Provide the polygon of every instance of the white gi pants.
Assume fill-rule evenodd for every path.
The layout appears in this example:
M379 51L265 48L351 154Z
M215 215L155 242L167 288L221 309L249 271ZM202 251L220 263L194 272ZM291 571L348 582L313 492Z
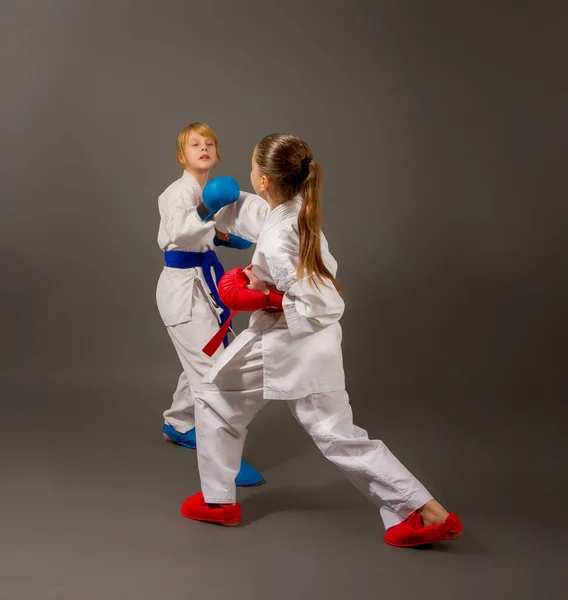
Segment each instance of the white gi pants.
M222 345L211 358L203 353L202 349L219 330L219 320L200 282L196 281L192 296L191 317L189 321L167 326L167 330L180 360L183 370L178 380L171 407L163 413L165 423L171 426L182 434L187 432L195 427L194 402L191 386L195 385L209 372L218 356L223 350Z
M396 458L380 440L370 440L366 431L354 425L347 391L338 391L311 395L287 402L293 415L312 438L324 456L340 468L350 481L363 493L381 507L381 516L387 529L403 521L413 512L433 498L424 487ZM239 470L248 425L257 413L268 402L263 397L263 375L262 336L258 336L240 351L219 373L214 384L198 383L194 387L198 464L204 498L207 503L234 503L236 499L235 478Z

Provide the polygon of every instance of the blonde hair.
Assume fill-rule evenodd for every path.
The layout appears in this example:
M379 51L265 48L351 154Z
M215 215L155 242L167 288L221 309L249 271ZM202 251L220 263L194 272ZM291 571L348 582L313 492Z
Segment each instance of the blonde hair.
M288 201L301 194L302 204L298 217L299 241L299 251L298 278L308 275L317 288L318 282L325 284L326 278L340 292L339 286L332 274L325 265L321 253L321 240L322 200L321 196L322 176L321 166L314 160L308 144L299 137L288 134L273 134L261 139L255 150L255 160L261 173L270 178L281 195Z
M177 136L176 145L177 159L181 164L185 164L185 160L184 149L188 138L191 133L194 132L206 138L210 138L214 141L216 148L218 162L221 162L221 157L219 153L219 140L214 130L206 124L201 122L194 122L183 129Z

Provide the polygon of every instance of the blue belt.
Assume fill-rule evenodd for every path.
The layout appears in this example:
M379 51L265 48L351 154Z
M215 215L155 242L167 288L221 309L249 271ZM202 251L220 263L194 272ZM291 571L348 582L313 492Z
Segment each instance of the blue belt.
M167 267L181 269L201 267L206 282L215 301L222 310L220 321L221 326L226 322L230 315L230 311L222 302L218 294L217 284L225 272L223 267L214 250L210 250L205 252L165 251L165 263ZM228 346L228 336L225 336L223 343L225 348ZM212 276L212 268L215 273L215 282Z

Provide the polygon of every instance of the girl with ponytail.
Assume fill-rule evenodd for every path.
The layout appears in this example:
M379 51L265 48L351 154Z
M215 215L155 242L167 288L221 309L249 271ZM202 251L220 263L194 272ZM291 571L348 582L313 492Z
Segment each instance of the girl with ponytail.
M416 546L459 537L463 526L455 514L447 512L397 459L381 441L369 439L367 432L354 425L345 382L341 349L341 317L345 307L336 279L337 264L322 232L322 171L306 142L294 135L274 134L262 139L255 148L252 158L251 183L256 193L268 203L270 210L261 228L251 266L228 272L218 287L223 301L232 310L254 310L249 325L220 356L208 376L193 389L196 400L197 448L202 491L186 499L182 506L182 514L187 518L226 525L238 525L241 520L241 506L236 501L235 475L238 471L248 425L260 409L270 400L285 400L295 417L311 437L325 457L338 466L355 486L381 507L381 514L386 528L385 541L394 546ZM222 209L216 216L218 230L243 236L250 226L251 208L241 200ZM209 354L220 340L205 347Z

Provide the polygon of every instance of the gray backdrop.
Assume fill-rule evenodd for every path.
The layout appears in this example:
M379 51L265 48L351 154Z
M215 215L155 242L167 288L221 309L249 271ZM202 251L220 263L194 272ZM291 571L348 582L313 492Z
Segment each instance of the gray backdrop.
M6 452L33 427L48 439L77 432L101 440L109 423L119 421L134 441L139 439L136 418L152 424L147 431L159 432L161 412L168 404L180 368L155 306L155 286L163 261L157 245L157 195L179 175L174 144L179 129L198 119L217 129L224 161L215 174L231 174L248 190L251 150L261 136L278 130L304 136L324 168L326 229L349 307L343 320L345 365L357 421L373 433L396 441L397 454L412 461L461 511L505 517L514 505L520 520L539 500L552 512L564 505L565 472L558 468L564 448L566 269L566 47L562 3L419 1L233 1L3 0L0 12L2 218L1 222L1 432L16 432ZM278 436L278 418L253 431L256 440ZM244 265L251 253L219 252L226 266ZM24 462L41 472L54 466L47 458L39 467L31 455ZM23 466L4 455L6 472L20 473Z

